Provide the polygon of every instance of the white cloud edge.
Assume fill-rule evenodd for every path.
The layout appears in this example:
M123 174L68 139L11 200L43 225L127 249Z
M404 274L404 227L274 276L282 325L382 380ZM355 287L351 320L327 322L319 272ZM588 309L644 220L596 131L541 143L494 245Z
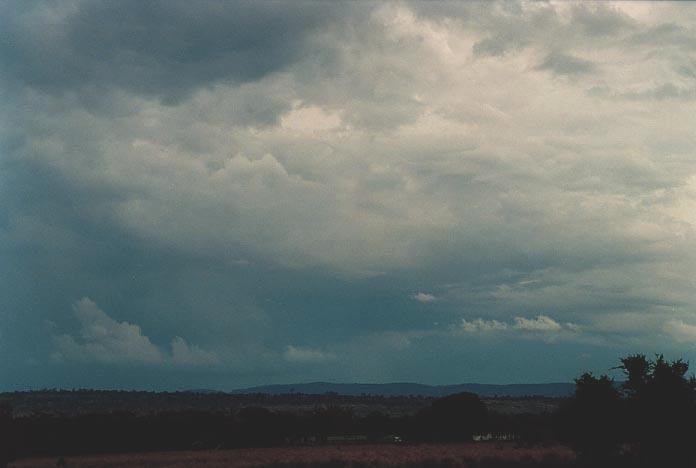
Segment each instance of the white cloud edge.
M488 320L481 318L477 318L469 320L465 318L461 319L461 322L454 326L454 330L463 333L483 333L512 331L521 333L546 335L562 333L579 333L583 330L579 325L569 322L561 323L546 315L541 314L531 318L516 316L512 322L499 321L494 319Z
M665 333L679 343L689 343L696 344L696 325L691 325L680 319L673 319L665 322L662 328Z
M334 359L337 357L332 353L318 349L291 345L287 345L284 351L283 356L286 361L298 363L319 363L329 361Z
M183 337L175 336L169 344L170 350L163 349L154 344L139 326L125 321L117 321L105 312L89 297L84 297L73 304L73 312L80 325L79 333L75 336L68 334L53 334L53 351L51 356L54 361L96 362L108 364L155 365L181 367L215 365L221 361L216 353L188 343Z
M436 296L430 293L419 291L411 296L412 299L419 302L424 303L428 303L435 302L439 299Z

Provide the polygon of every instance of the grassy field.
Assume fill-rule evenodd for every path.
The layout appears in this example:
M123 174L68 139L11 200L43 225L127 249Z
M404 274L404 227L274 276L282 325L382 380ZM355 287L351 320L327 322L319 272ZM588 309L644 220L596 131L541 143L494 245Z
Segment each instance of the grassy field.
M232 450L103 455L96 456L66 457L60 461L55 457L22 460L9 465L18 468L44 468L60 466L79 468L105 468L126 467L130 468L183 467L229 468L248 467L373 467L393 467L397 466L420 467L500 468L509 467L543 467L548 468L574 465L574 454L567 448L559 446L526 448L500 443L475 444L382 445L323 446L243 449Z

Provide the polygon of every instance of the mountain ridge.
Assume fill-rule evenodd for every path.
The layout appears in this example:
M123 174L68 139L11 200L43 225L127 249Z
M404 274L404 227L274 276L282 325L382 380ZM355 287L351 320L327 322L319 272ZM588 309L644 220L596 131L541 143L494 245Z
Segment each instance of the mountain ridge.
M483 397L528 397L532 396L560 398L572 395L575 389L575 384L562 382L548 383L518 384L487 384L471 383L440 385L432 385L406 382L386 383L381 384L371 383L336 383L319 381L304 383L263 385L237 389L228 392L233 394L258 393L275 395L292 393L315 394L334 393L355 396L363 395L440 397L461 392L471 392Z

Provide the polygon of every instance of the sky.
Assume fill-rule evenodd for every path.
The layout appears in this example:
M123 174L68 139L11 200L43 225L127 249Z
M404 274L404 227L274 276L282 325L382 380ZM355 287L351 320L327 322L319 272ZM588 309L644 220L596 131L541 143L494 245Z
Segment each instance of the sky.
M638 352L694 359L696 350L696 4L608 2L290 2L68 1L8 1L0 3L0 390L40 388L227 389L270 383L333 382L516 383L570 381L584 371L609 372L621 356Z

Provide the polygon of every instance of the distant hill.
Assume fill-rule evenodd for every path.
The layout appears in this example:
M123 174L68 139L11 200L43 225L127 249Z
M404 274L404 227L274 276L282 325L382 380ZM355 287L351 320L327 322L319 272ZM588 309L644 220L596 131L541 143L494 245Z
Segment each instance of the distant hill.
M518 384L499 385L489 384L473 384L475 383L436 386L412 383L398 383L376 384L312 382L314 383L283 384L260 386L234 390L230 393L241 394L258 393L274 395L292 393L315 394L323 394L331 392L343 395L357 396L362 395L397 396L406 396L439 397L461 392L470 392L475 393L482 397L522 397L531 396L554 397L565 397L573 394L575 387L574 383Z

